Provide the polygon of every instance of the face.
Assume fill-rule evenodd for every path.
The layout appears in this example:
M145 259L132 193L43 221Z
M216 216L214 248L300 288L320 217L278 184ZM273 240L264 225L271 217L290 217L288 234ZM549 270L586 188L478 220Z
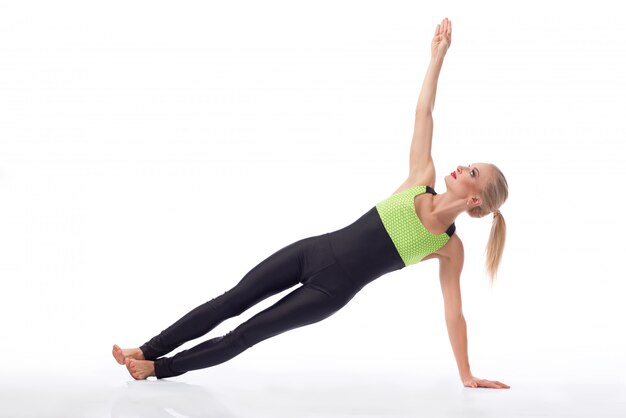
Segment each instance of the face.
M481 163L473 163L467 166L463 165L458 166L457 169L444 178L445 182L448 191L462 198L472 199L473 204L478 207L482 203L480 194L483 188L489 181L492 174L492 168L489 164Z

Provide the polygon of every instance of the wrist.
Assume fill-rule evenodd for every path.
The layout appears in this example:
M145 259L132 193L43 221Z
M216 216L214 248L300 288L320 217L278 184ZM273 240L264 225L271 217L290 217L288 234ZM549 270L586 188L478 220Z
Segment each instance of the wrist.
M460 377L462 381L464 381L472 378L474 376L470 373L472 372L466 372L468 373L464 373L460 374Z
M431 55L431 63L440 65L443 63L445 56L446 55L435 54L433 55Z

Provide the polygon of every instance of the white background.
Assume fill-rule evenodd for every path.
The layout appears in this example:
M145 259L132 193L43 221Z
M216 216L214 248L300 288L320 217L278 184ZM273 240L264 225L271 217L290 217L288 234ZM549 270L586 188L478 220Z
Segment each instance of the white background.
M118 368L110 354L112 344L136 348L190 310L231 288L260 261L292 241L345 227L398 188L406 178L415 106L430 57L430 43L436 26L446 16L453 22L452 42L440 75L434 118L433 155L437 170L436 192L445 193L443 178L459 164L493 162L506 174L510 198L501 208L509 232L496 286L490 289L483 256L491 221L462 215L455 221L467 253L461 286L473 375L506 383L564 381L625 385L624 295L622 202L624 171L625 29L611 2L429 2L305 2L22 1L0 3L0 310L2 321L2 371L47 375ZM457 369L446 331L436 260L385 275L363 289L346 307L325 321L266 340L220 367L253 370L409 370L417 381L423 373L457 378ZM181 349L225 333L287 293L266 300Z

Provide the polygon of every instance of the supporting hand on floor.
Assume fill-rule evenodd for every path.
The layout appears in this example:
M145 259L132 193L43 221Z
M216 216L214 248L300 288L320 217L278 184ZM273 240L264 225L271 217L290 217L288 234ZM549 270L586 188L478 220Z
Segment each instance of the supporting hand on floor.
M499 389L503 388L508 389L511 387L507 385L498 381L492 381L484 379L480 379L473 376L463 379L463 385L466 387L478 388L476 387L494 388Z

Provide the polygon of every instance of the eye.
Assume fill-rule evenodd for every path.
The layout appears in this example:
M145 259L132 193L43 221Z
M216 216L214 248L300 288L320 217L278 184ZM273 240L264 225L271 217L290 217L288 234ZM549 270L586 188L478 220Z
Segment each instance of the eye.
M470 175L471 177L475 177L475 174L473 169L471 170L470 171ZM471 165L468 165L468 169L470 166Z

